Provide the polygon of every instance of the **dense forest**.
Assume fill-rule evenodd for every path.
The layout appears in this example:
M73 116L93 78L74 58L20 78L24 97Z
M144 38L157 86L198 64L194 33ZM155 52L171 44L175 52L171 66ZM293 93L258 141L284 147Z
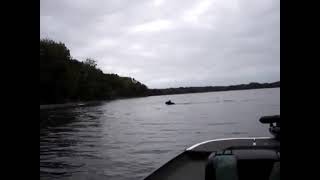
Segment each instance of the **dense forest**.
M236 85L226 86L216 86L196 87L183 87L177 88L157 89L149 89L148 94L149 95L158 95L177 94L192 93L207 92L222 91L239 90L254 89L269 88L273 88L280 87L280 81L276 81L278 82L268 83L258 83L252 82L254 83Z
M89 58L82 62L72 58L70 54L70 50L62 43L47 39L40 39L40 105L45 104L62 103L80 101L101 100L112 99L120 97L128 97L145 96L148 92L148 88L143 84L130 77L122 77L115 74L105 74L98 68L95 60Z

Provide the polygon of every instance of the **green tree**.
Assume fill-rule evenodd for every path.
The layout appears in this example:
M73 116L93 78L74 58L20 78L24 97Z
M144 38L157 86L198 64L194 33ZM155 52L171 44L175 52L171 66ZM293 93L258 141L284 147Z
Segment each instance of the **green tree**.
M147 95L148 88L144 85L132 78L126 77L121 77L116 74L104 74L97 66L97 61L91 58L88 58L83 62L71 58L70 51L64 44L60 42L58 43L48 39L40 39L40 104L61 103L70 101L89 100L96 100L111 99L119 97L126 97L143 96Z

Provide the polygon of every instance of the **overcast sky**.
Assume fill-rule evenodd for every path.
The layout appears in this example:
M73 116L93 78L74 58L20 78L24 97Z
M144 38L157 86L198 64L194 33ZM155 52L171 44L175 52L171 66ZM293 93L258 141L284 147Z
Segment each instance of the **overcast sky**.
M122 76L130 76L152 88L161 88L187 86L227 85L254 82L271 82L280 80L280 0L274 0L144 0L40 0L40 37L63 42L70 50L73 57L81 61L88 57L97 60L98 67L106 73L116 73Z

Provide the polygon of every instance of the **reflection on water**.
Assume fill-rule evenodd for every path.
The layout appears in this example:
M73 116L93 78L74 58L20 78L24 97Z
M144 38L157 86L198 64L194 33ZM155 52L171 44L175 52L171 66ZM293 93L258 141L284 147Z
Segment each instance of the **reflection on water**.
M41 111L40 116L40 161L40 179L117 179L121 180L136 179L141 179L189 146L209 139L229 137L258 136L269 136L268 129L257 121L260 116L280 113L280 88L268 89L189 94L127 99L113 101L95 106L73 108ZM177 104L169 107L163 103L169 99Z

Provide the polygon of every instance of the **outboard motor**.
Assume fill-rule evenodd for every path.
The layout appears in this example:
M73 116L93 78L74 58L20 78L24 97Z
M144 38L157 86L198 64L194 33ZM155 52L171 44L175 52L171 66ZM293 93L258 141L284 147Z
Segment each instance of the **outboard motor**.
M280 115L275 115L273 116L267 116L261 117L259 121L264 124L270 124L270 125L269 129L270 133L274 135L276 139L280 140Z

